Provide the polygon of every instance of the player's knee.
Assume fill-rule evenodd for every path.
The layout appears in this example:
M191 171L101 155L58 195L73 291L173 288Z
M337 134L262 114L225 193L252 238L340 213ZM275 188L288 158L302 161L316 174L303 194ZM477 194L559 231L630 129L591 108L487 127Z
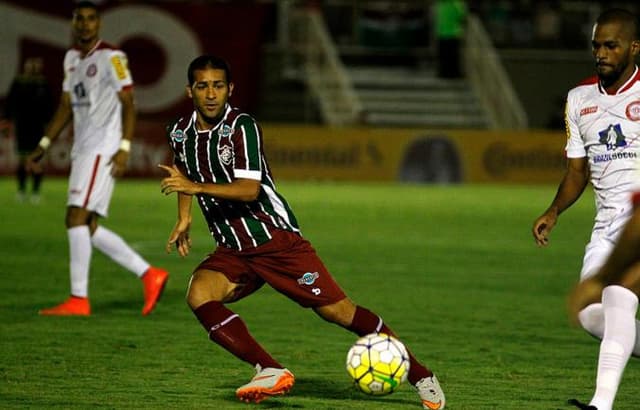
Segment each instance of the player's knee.
M319 307L314 309L317 314L325 320L332 323L335 323L341 326L346 327L350 325L353 319L355 313L356 307L348 298L346 298L334 304Z
M234 290L234 284L228 281L225 276L218 272L203 270L198 270L192 276L188 288L186 298L187 304L193 309L209 301L217 301L224 302Z
M578 318L582 328L595 337L602 339L604 332L604 312L601 303L594 303L584 308L583 310L578 313Z

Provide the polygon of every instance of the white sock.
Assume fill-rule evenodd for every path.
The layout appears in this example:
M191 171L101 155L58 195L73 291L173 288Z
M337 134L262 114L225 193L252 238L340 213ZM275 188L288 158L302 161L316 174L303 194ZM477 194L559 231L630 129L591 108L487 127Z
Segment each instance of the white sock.
M88 287L89 269L92 251L89 227L85 225L70 228L67 230L69 247L70 264L71 295L79 297L88 297Z
M621 286L611 285L603 289L602 300L605 322L604 336L600 348L596 386L596 390L590 404L601 410L611 410L620 381L636 339L635 318L638 306L638 297L631 291Z
M594 303L583 309L579 314L579 320L583 328L594 337L602 340L604 333L604 311L601 303ZM640 357L640 321L636 320L635 322L636 336L635 343L631 354L636 357Z
M98 226L90 240L96 248L122 266L140 277L145 273L151 265L146 261L136 252L118 235L104 227Z

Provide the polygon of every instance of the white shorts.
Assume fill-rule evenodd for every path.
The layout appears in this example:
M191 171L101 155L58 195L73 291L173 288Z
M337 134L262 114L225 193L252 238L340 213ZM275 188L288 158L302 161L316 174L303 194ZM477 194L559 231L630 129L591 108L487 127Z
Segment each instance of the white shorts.
M111 174L112 165L107 165L111 158L98 154L81 154L72 158L69 180L69 184L67 206L73 206L83 208L96 213L104 217L108 216L108 210L115 183L115 179Z
M628 210L623 210L607 224L597 223L594 226L591 237L590 242L586 245L582 269L580 273L580 280L583 280L595 274L606 261L617 241L626 223L631 216L630 206Z

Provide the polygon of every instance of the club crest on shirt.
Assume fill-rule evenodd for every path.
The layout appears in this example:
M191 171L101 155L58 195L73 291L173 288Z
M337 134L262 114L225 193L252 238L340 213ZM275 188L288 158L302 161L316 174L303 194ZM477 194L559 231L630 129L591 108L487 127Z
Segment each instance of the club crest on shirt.
M607 150L613 150L619 147L627 146L626 138L622 132L620 124L616 124L614 125L610 124L606 129L599 132L599 142L607 146Z
M179 129L174 131L173 130L170 134L170 137L174 142L179 143L184 141L185 139L185 135L183 131Z
M96 65L92 63L87 67L86 74L88 77L92 77L96 75L97 71L97 67Z
M223 124L218 131L218 136L222 138L227 138L232 135L234 130L229 125L225 124Z
M637 121L640 120L640 101L634 101L627 105L625 112L627 117L627 118L633 121Z
M225 165L231 165L233 157L232 149L231 146L227 145L222 145L218 147L218 155L221 162Z
M319 277L320 276L318 272L306 272L306 273L302 275L303 276L296 281L301 285L312 285Z

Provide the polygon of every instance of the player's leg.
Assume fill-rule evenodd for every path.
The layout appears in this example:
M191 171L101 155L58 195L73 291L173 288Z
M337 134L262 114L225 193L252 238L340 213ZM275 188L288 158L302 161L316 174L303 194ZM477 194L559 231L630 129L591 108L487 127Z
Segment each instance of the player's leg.
M61 304L47 309L40 310L40 314L45 315L90 315L90 309L88 291L89 269L92 251L89 225L90 221L90 212L85 209L73 206L67 207L66 222L68 241L69 246L71 294L70 298Z
M629 358L636 338L635 321L638 305L638 297L631 291L623 286L612 285L604 288L602 295L602 302L605 320L604 336L600 347L596 385L596 390L590 404L601 410L611 410L624 369Z
M225 303L235 301L257 290L263 283L259 278L247 279L242 285L231 281L228 277L235 278L233 272L242 272L243 267L240 260L229 255L225 258L219 255L225 251L220 249L199 265L191 278L187 294L187 302L206 331L211 340L238 358L256 367L256 374L251 381L236 390L236 396L241 400L248 402L259 402L270 396L284 394L294 385L294 375L278 362L256 341L239 315L226 307ZM225 274L209 268L227 264L230 273Z
M23 154L19 154L19 160L18 165L16 169L17 187L17 193L16 197L19 202L25 201L26 197L27 173L25 163L25 159Z

